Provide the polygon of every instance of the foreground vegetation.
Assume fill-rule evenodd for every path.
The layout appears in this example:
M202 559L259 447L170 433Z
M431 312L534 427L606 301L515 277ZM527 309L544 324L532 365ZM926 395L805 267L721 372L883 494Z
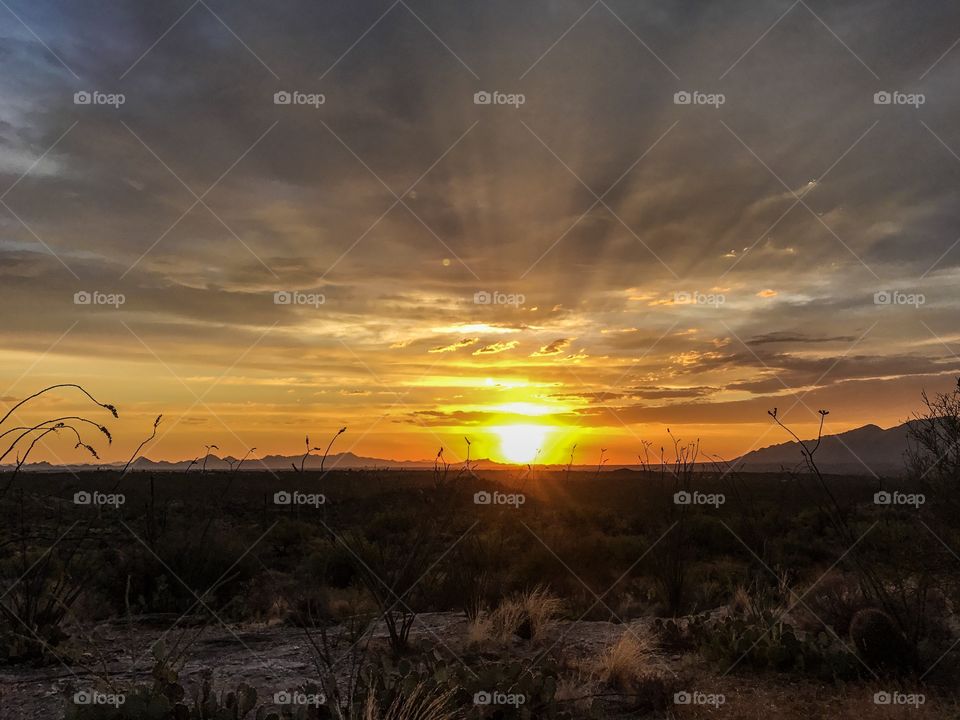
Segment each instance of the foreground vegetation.
M824 476L816 466L816 444L807 444L802 472L743 476L724 466L702 473L696 445L677 441L669 462L643 471L577 472L478 472L467 465L448 466L440 453L433 472L301 471L278 473L192 470L189 474L110 472L0 475L0 512L8 521L0 529L0 662L13 667L65 667L84 671L66 701L67 718L303 718L610 717L618 713L697 716L720 707L731 683L782 677L867 697L883 705L884 693L906 708L949 702L958 676L956 609L960 593L960 522L956 511L960 391L927 400L928 412L918 419L908 478L892 485L878 478ZM181 679L195 644L207 631L223 628L295 627L308 649L312 667L301 685L226 689ZM123 683L91 637L100 622L126 624L133 645L145 618L165 617L164 632L145 650L153 669L148 678L131 671ZM612 622L618 629L612 641L589 652L573 652L563 638L574 623ZM428 612L463 619L455 633L417 623ZM131 669L145 653L131 647Z

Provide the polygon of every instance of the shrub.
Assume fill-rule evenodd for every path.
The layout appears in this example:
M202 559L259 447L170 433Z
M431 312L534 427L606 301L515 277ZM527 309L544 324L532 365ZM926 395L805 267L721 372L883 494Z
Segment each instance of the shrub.
M59 546L47 551L25 544L17 555L0 560L0 582L7 589L0 598L0 658L11 662L34 661L47 661L53 656L52 649L69 637L64 628L74 605L82 594L89 576L75 559L82 554L85 532L78 537L65 537Z
M802 619L806 627L819 630L825 622L841 637L848 637L852 619L857 612L867 607L868 602L864 596L856 579L840 573L832 572L820 580L817 584L804 598L804 605L808 607L811 617ZM801 616L805 608L799 608Z

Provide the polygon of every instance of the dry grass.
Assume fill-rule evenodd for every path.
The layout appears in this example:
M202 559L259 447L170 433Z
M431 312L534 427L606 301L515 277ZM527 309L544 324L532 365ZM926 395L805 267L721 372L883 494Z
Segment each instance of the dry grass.
M618 641L593 661L591 669L593 673L601 683L620 692L629 693L635 688L641 679L650 674L652 662L654 658L654 642L645 634L628 631L622 635Z
M493 629L490 614L485 611L480 611L471 618L468 622L466 641L469 646L477 646L486 644L493 640Z
M739 585L735 590L728 605L730 612L737 615L746 615L749 611L752 605L752 601L747 590L743 585Z
M439 695L433 695L425 683L418 683L411 692L399 695L386 707L381 707L374 695L369 695L364 708L361 720L455 720L462 715L452 707L453 689Z
M511 642L514 637L522 637L536 642L543 639L547 633L555 624L557 618L562 612L562 601L553 595L544 586L538 586L532 590L510 598L504 598L493 612L479 611L468 624L467 641L473 645L480 645L492 642L504 644Z
M576 710L585 714L589 712L593 705L595 690L595 680L582 672L578 672L574 675L568 675L561 677L557 685L557 689L554 696L557 703L569 710Z
M790 601L792 597L788 574L782 573L778 575L776 586L770 586L756 582L746 586L740 585L735 590L727 609L733 614L746 617L756 622L765 622L769 616L782 616L794 603Z
M525 618L525 611L522 597L504 599L497 608L490 614L489 621L490 631L494 640L505 643L510 641L518 631Z

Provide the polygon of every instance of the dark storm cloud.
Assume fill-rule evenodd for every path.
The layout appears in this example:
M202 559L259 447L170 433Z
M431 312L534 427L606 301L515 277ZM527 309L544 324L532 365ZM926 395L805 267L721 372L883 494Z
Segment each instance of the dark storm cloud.
M617 186L606 202L681 277L708 262L719 272L721 252L751 245L791 202L769 202L786 191L716 119L721 118L796 190L821 173L877 118L892 128L868 144L831 174L829 198L815 188L807 201L819 212L837 212L841 196L850 221L837 216L838 234L866 259L892 258L889 234L867 241L861 215L899 203L932 205L916 220L929 236L949 220L950 186L924 170L932 158L947 173L952 160L919 124L890 113L883 119L870 101L875 78L799 6L722 81L729 102L715 117L680 113L670 100L676 87L712 82L776 15L743 3L721 13L678 4L654 13L611 5L671 65L684 71L679 82L602 7L591 13L523 79L530 101L514 116L479 114L469 100L478 81L403 8L396 9L321 80L317 79L384 8L372 3L325 8L296 3L268 13L248 6L210 4L250 47L249 52L202 6L195 8L120 81L122 74L190 4L162 8L128 5L97 13L48 3L23 16L49 29L50 45L83 78L79 83L34 43L30 77L58 73L59 79L30 118L49 142L75 118L81 123L62 149L78 177L61 191L69 201L51 206L20 192L17 206L46 225L111 216L98 242L143 251L194 199L117 121L124 120L197 192L202 192L276 120L281 128L230 173L209 203L240 223L243 235L271 266L271 252L305 259L306 239L293 228L315 227L319 254L332 263L394 199L319 122L326 123L397 192L410 183L476 119L484 121L475 141L425 179L416 210L462 256L498 272L504 265L468 246L468 235L496 248L498 241L481 227L492 223L517 236L524 225L542 228L511 253L525 268L588 207L593 197L516 119L521 119L593 189L602 193L674 120L682 120L674 135ZM494 50L510 47L518 76L565 28L574 4L558 3L535 12L492 6L486 14L472 8L461 16L426 3L416 8L479 70L487 68ZM617 284L621 272L644 266L657 275L668 271L602 206L597 219L575 228L556 249L557 262L589 245L607 265L600 273ZM902 27L902 11L866 3L825 17L868 64L890 63L891 32ZM775 235L806 239L790 269L831 257L847 264L854 260L801 205L782 221ZM387 235L416 254L444 252L426 232L400 207L369 244L383 247ZM70 89L87 86L125 90L129 101L117 112L77 112ZM318 112L288 112L271 104L273 91L287 86L325 92L329 102ZM911 14L909 25L937 35L952 11L946 5ZM905 43L892 74L922 73L932 59ZM481 16L488 26L499 10L504 22L485 50L467 24ZM531 217L519 226L508 197L524 197ZM229 239L214 218L207 229L191 229L192 237ZM307 200L299 191L335 196L340 210ZM603 42L607 50L584 65L580 48ZM915 159L893 173L877 171L895 165L907 149ZM942 114L952 101L943 96L923 109ZM473 213L460 200L497 200ZM860 19L869 15L879 26L863 34ZM293 206L286 218L276 217L285 200ZM770 103L771 94L792 97L790 103ZM260 213L241 212L257 198ZM163 246L185 242L175 231ZM768 78L767 67L789 71ZM697 163L698 173L676 172ZM822 133L828 115L832 132ZM864 102L848 101L854 91Z
M798 334L794 334L783 332L772 332L752 338L747 343L751 345L760 345L780 343L801 343L805 344L816 343L830 343L843 342L850 343L858 339L854 336L814 337Z

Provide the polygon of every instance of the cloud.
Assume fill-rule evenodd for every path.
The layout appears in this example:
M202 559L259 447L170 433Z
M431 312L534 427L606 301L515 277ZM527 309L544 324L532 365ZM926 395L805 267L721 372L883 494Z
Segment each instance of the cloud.
M618 23L582 22L525 77L523 90L533 101L517 112L473 105L474 71L503 66L515 78L577 18L517 10L505 3L475 3L461 13L430 2L417 11L430 30L402 10L390 14L338 61L384 10L371 3L341 4L292 0L264 14L248 3L231 3L224 25L199 5L156 45L157 28L171 27L184 10L171 4L116 0L107 16L82 3L61 3L54 13L41 2L26 20L56 55L23 29L0 39L6 72L0 78L0 188L10 188L0 215L0 381L15 382L29 358L43 357L43 381L76 371L104 390L132 386L137 406L165 409L184 391L165 365L200 392L236 360L240 365L222 381L224 412L243 408L241 422L268 415L286 427L305 423L303 409L373 422L390 407L379 390L362 402L336 389L373 387L373 373L386 393L408 391L410 378L453 377L458 385L418 388L403 398L419 411L449 402L488 402L489 356L524 346L495 382L496 393L550 387L550 392L628 406L627 422L683 416L750 422L754 414L716 403L765 400L789 387L827 391L860 380L885 389L886 420L908 411L918 385L958 367L932 333L954 346L960 272L955 160L905 108L880 108L870 101L870 73L823 28L825 23L878 72L884 64L913 79L922 76L954 42L960 11L956 3L901 3L880 14L864 1L823 6L823 24L793 12L724 77L724 120L672 104L676 80L656 62L638 75L636 39ZM672 66L684 57L725 70L768 25L748 0L730 0L720 13L701 3L621 3L617 13ZM925 76L923 121L955 149L956 63L949 56ZM93 87L127 94L120 109L73 105L77 84L57 56ZM876 307L872 295L885 288L926 294L924 308ZM126 294L120 310L73 305L73 294L82 289ZM524 294L525 305L475 305L477 279L485 287ZM327 93L321 108L272 103L281 88ZM324 294L323 305L276 305L272 294L281 290ZM723 307L674 302L678 289L725 295ZM848 416L883 407L877 398L844 394ZM604 195L605 208L582 215L596 198L581 183ZM400 208L393 196L417 181ZM121 385L125 372L152 382ZM903 43L904 27L924 43ZM309 393L330 386L318 405Z
M715 393L719 388L707 386L685 387L661 387L647 386L632 389L631 394L637 397L645 399L693 398L702 397Z
M915 407L921 390L925 388L947 389L955 384L956 378L950 375L930 375L901 381L896 379L847 380L828 388L819 388L800 396L781 387L778 394L739 400L648 405L593 406L578 411L578 424L615 427L621 423L648 423L683 424L704 427L712 425L765 424L769 422L767 411L778 404L782 413L790 408L790 422L817 423L816 409L823 408L830 409L832 425L841 424L846 429L869 423L888 409L892 403L906 407ZM892 417L883 425L890 426L906 421L908 416Z
M540 349L532 353L529 357L543 357L559 355L572 343L573 338L560 338L540 347Z
M748 345L761 345L779 343L802 344L843 342L848 343L853 343L858 337L851 335L827 336L813 336L796 333L792 333L781 331L775 331L750 338L747 342Z
M519 341L511 341L507 342L498 342L486 345L473 352L473 355L480 355L495 354L511 350L519 345Z
M434 353L439 353L452 352L472 345L479 342L479 338L465 338L448 345L443 345L432 348L427 352Z

